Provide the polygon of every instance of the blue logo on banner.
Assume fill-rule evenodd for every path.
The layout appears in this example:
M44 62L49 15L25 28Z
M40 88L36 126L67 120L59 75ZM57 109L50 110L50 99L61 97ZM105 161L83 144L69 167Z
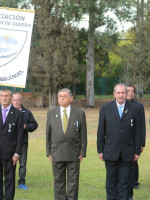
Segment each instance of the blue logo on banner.
M0 34L0 67L1 67L9 63L17 57L23 48L25 44L27 37L27 32L25 31L15 31L14 33L14 30L1 29Z

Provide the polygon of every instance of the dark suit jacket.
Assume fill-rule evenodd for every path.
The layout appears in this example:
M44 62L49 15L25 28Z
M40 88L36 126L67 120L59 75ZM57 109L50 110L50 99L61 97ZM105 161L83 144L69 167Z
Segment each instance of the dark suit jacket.
M132 161L134 158L134 154L135 154L139 155L141 151L141 142L140 125L139 120L140 122L140 112L139 107L134 104L130 102L126 101L122 118L120 119L118 110L116 102L116 100L113 101L102 105L100 112L99 123L97 134L97 147L98 153L103 153L103 156L104 160L108 160L113 161L117 160L120 154L121 154L122 159L125 161Z
M62 124L60 112L60 106L55 109L48 111L47 117L46 138L46 146L47 156L51 155L53 161L79 161L79 156L86 156L87 140L87 136L86 119L84 111L80 110L80 109L73 106L71 106L71 110L67 129L65 134L64 135Z
M5 123L3 125L1 105L0 107L0 159L5 160L10 160L14 154L15 153L20 154L23 142L23 120L22 113L18 110L12 106L7 116Z
M21 111L23 115L23 123L26 124L26 128L24 130L24 139L23 144L28 144L28 132L32 132L36 130L38 126L38 124L33 115L31 111L27 109L23 106L21 104Z
M133 103L137 105L138 107L139 105L140 111L140 117L141 123L141 127L140 131L141 129L141 133L142 139L141 146L145 147L145 143L146 131L146 126L145 117L145 113L143 104L140 103L136 101L130 101Z

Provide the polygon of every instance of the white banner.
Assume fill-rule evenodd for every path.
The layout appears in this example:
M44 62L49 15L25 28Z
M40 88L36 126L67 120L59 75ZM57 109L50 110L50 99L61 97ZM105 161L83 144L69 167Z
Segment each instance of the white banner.
M30 49L30 45L32 32L34 17L35 12L34 11L5 8L0 7L0 85L17 87L24 88L25 89L28 66L29 55Z

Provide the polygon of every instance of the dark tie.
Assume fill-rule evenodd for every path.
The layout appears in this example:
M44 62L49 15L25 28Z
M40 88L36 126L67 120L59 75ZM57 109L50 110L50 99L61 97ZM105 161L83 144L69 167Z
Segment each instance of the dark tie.
M124 106L120 105L119 105L118 109L120 117L121 119L122 115L122 107Z
M66 111L66 109L64 109L63 112L64 112L63 117L63 124L64 132L65 134L67 129L68 123L68 117Z
M6 118L6 113L8 109L7 108L2 110L3 123L4 125Z

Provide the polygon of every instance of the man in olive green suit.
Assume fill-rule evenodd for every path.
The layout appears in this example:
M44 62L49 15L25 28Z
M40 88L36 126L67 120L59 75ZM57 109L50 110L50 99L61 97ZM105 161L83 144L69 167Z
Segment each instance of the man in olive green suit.
M52 163L53 172L54 180L54 192L55 200L78 200L79 175L80 164L82 160L86 155L87 141L87 134L86 119L84 111L69 104L72 102L73 98L72 94L70 90L65 88L58 91L58 102L59 106L56 108L48 111L47 117L46 138L46 147L47 155ZM67 183L67 193L66 190L66 181ZM67 181L65 180L67 176Z

